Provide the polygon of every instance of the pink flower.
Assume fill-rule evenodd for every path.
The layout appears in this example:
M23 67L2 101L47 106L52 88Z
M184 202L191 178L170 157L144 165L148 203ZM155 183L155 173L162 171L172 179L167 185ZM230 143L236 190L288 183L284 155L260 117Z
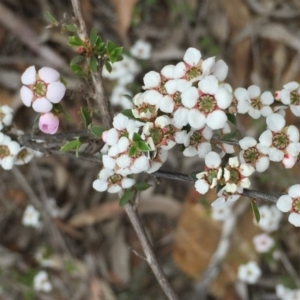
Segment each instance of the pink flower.
M54 134L57 132L59 124L59 120L58 116L50 112L51 113L47 113L41 114L39 121L39 129L43 132L47 134Z
M47 67L42 67L37 73L34 65L25 70L21 78L23 85L20 91L20 95L23 102L25 106L30 107L32 103L33 108L36 112L43 113L49 112L53 109L53 104L60 102L64 96L66 89L65 85L60 81L60 74L54 69Z

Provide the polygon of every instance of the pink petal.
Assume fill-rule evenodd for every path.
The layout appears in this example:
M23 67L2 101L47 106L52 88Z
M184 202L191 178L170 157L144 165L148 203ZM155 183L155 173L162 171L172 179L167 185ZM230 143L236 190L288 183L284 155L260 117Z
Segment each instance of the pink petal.
M22 86L21 90L20 91L20 96L22 101L25 106L30 107L34 96L32 90L25 86Z
M35 66L30 66L32 67L28 67L22 75L21 78L22 83L26 85L29 85L35 83L36 79L36 71Z
M55 82L56 81L60 78L60 74L55 69L48 67L42 67L38 72L39 75L42 80L47 83Z
M33 102L32 107L36 112L42 113L46 113L51 111L53 107L53 105L45 98L38 98Z
M64 96L66 91L66 88L64 84L58 81L57 82L53 82L48 85L46 97L50 102L55 103L59 103Z

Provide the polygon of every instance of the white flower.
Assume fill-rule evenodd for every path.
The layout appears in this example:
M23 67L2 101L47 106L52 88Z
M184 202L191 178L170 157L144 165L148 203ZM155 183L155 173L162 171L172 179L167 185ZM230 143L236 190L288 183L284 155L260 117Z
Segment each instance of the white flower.
M106 190L110 193L117 193L121 191L122 189L126 189L131 187L134 185L135 181L134 179L128 178L119 174L116 174L113 170L107 169L102 169L99 174L97 179L93 182L93 188L98 191L101 192L106 191Z
M132 108L132 103L129 99L124 96L127 95L131 95L130 91L125 88L124 86L118 85L113 90L110 98L110 102L114 105L119 105L123 108L125 109L129 109Z
M160 73L153 71L149 71L151 72L146 73L143 79L144 83L144 84L143 88L146 89L158 88L160 86L161 82L161 77Z
M226 202L224 205L220 206L212 207L212 219L218 221L222 222L224 221L231 216L232 212L232 203L230 202Z
M49 112L53 109L53 104L58 103L62 100L66 91L66 87L60 80L60 74L54 69L47 67L42 67L37 73L34 65L25 70L21 78L23 85L20 91L20 95L23 102L25 106L30 107L32 103L33 108L36 112L43 113Z
M264 233L254 236L253 241L254 246L256 251L259 253L265 253L269 252L274 245L275 244L274 239L267 234L265 233Z
M15 156L19 153L20 149L20 145L16 142L12 141L10 137L5 135L1 132L0 133L0 163L3 169L8 170L12 169L14 162Z
M28 205L25 210L23 214L22 223L25 226L29 226L37 228L40 228L41 226L40 217L40 213L32 205Z
M130 48L130 51L131 55L139 59L149 59L151 56L151 52L152 48L151 44L143 40L137 40L134 45Z
M290 210L289 222L295 226L300 228L300 184L298 184L291 186L288 190L288 194L286 195L282 195L278 200L276 204L277 207L280 211L285 212L289 212Z
M244 265L240 265L238 269L238 279L242 281L247 283L252 284L256 283L261 276L261 270L255 261L251 261Z
M23 147L22 146L17 154L14 158L14 164L17 165L22 165L27 163L36 155L35 151L29 148Z
M212 207L217 207L222 205L226 203L233 202L237 201L240 197L239 190L237 190L237 193L233 194L229 193L226 191L226 187L223 187L217 194L218 198L213 202L211 204Z
M37 273L33 280L33 284L34 288L36 291L49 292L52 290L52 285L49 280L48 275L46 271L41 271Z
M4 126L8 126L11 125L13 116L13 109L10 107L6 105L2 105L4 106L0 106L0 130L2 130Z
M191 66L195 66L199 64L201 57L201 52L198 50L194 48L188 48L185 53L183 58L184 62Z
M257 225L263 230L267 232L272 232L278 230L280 221L282 217L282 213L277 209L275 205L270 206L264 205L263 205L258 207L258 208L260 215L260 220L258 224ZM256 224L255 220L254 223Z
M293 290L284 286L281 284L277 284L276 287L276 295L279 299L284 300L296 300L300 299L300 291L299 289Z

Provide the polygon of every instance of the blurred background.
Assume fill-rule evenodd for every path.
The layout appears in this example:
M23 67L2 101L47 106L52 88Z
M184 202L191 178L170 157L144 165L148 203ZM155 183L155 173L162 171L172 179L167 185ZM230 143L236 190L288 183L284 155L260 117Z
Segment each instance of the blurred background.
M134 231L116 196L94 191L91 186L101 168L95 163L49 153L11 171L0 170L0 299L7 300L31 299L80 300L137 300L166 299L143 256L143 252ZM200 50L204 58L214 56L225 61L229 67L227 81L234 88L256 84L264 91L274 92L290 81L300 81L300 0L174 0L80 0L88 31L95 27L104 41L110 40L124 47L132 73L132 81L127 81L118 92L121 78L105 78L105 88L115 114L128 105L121 94L136 95L141 89L144 74L151 70L160 71L163 66L181 61L187 48L194 47ZM263 230L254 224L248 199L241 198L229 216L238 220L229 233L230 248L216 268L216 273L205 282L202 276L208 269L212 257L224 232L224 223L211 217L210 202L217 198L213 192L201 198L194 190L193 184L143 175L143 179L153 186L139 196L139 211L159 261L180 299L206 299L276 299L275 288L279 282L293 288L299 288L299 231L283 218L278 229L271 233L277 245L268 255L257 255L251 239ZM89 85L71 72L69 68L70 60L77 54L68 44L68 36L57 28L46 28L49 24L44 12L49 11L58 21L73 23L71 1L55 0L0 0L0 104L14 107L14 123L22 132L31 133L36 113L22 105L19 95L21 75L28 66L35 65L37 69L46 66L56 68L68 83L68 93L62 102L74 121L69 123L61 118L60 133L84 129L77 111L89 101ZM268 171L253 178L253 188L268 193L281 193L289 186L299 181L299 166L288 171L278 164L272 164ZM170 154L162 169L187 174L203 168L203 162L196 158L183 158L176 147ZM238 265L254 259L261 264L263 278L254 286L241 285L237 281ZM254 121L244 115L237 120L241 136L258 137L265 127L265 119ZM151 44L149 59L134 58L130 50L139 39ZM24 213L29 204L39 211L39 225L24 225ZM42 271L48 272L43 287L34 284L36 276ZM299 120L287 112L287 123L299 126ZM94 122L101 125L101 120L96 117Z

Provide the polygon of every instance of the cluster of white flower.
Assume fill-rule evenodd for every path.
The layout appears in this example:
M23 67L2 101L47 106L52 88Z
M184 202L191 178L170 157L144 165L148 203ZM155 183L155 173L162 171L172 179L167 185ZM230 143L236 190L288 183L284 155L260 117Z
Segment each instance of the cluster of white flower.
M293 290L282 285L283 284L278 284L276 287L276 295L279 299L284 300L296 300L300 299L300 289L297 289Z
M246 264L242 265L239 266L238 271L238 279L249 284L252 284L256 283L261 276L261 270L255 261L251 261Z
M40 218L40 214L38 210L37 211L33 205L27 205L27 206L23 214L22 223L25 227L26 226L37 228L41 228L42 223L41 222Z
M11 137L4 133L8 133L12 124L13 113L13 109L6 105L2 105L4 106L0 106L0 164L3 169L8 170L12 169L13 165L21 165L29 162L34 156L39 154L29 148L21 147L19 143L11 139ZM17 134L24 134L20 131L17 131Z
M116 81L116 85L113 89L111 94L110 101L113 105L119 105L125 109L132 108L132 102L123 95L131 96L131 92L125 86L133 82L136 76L140 71L140 67L137 61L133 58L127 55L123 55L123 60L115 63L112 66L112 71L108 72L105 67L103 70L103 77ZM142 40L137 40L130 50L130 54L134 57L138 59L149 59L151 55L151 44Z
M21 78L23 85L20 91L20 96L25 106L29 107L31 106L36 112L41 113L39 120L39 127L42 132L49 134L54 134L58 129L59 123L58 114L60 110L57 105L58 105L64 96L66 91L66 86L61 81L59 72L52 68L44 67L37 72L34 66L31 66L26 69Z
M49 282L48 273L45 271L39 271L35 276L33 280L33 286L35 291L48 292L50 292L52 289L52 285L50 281Z

